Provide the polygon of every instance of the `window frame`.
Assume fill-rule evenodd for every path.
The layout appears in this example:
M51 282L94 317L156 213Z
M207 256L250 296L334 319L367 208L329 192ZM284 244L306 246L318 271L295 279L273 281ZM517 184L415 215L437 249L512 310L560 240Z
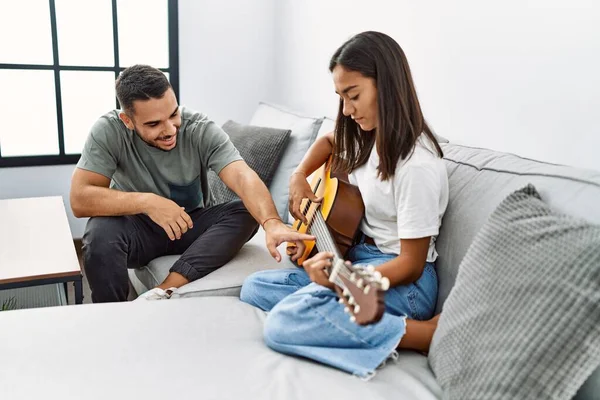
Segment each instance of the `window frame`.
M56 100L56 113L58 132L59 154L53 155L15 156L3 157L0 142L0 168L9 167L42 166L76 164L82 154L66 154L65 151L60 71L101 71L114 72L115 78L126 68L119 65L119 57L117 0L110 0L112 4L114 56L114 66L110 67L84 66L61 66L59 62L58 49L58 41L56 15L55 0L48 0L50 9L53 61L53 65L21 64L6 64L0 63L0 70L12 69L17 70L50 70L54 72L54 76ZM178 0L168 0L168 9L167 14L168 20L169 68L159 68L162 72L169 73L169 79L178 100L179 100L179 76L178 21ZM115 108L119 107L118 102L115 97Z

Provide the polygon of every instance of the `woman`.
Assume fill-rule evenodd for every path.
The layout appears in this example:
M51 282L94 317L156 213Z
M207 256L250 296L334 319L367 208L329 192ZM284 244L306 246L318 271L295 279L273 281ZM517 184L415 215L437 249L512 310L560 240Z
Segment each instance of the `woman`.
M311 147L290 180L290 212L297 218L306 219L300 212L300 202L304 197L318 202L305 178L323 164L333 152L334 168L349 173L349 181L359 187L365 206L365 213L361 226L362 235L358 243L351 248L346 256L355 266L374 265L391 283L385 297L386 311L381 321L372 325L360 326L351 322L338 302L324 269L331 265L332 254L322 252L305 261L302 268L258 272L248 277L242 288L241 300L270 312L266 320L264 336L267 345L279 352L306 357L341 369L365 378L373 377L375 369L391 357L396 359L398 348L427 352L437 323L437 318L432 318L436 306L438 282L434 264L436 258L435 241L448 200L448 180L440 146L424 120L405 55L399 45L387 35L376 32L364 32L355 36L341 46L332 57L330 67L336 91L340 99L335 131L317 140ZM298 258L302 249L298 249L292 256L293 261Z

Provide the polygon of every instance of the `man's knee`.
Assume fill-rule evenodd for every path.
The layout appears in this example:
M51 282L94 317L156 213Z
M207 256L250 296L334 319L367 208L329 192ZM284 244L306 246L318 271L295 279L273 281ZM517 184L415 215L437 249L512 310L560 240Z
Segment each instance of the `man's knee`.
M258 222L254 218L246 208L241 200L235 200L228 203L227 206L226 215L230 218L234 219L238 230L242 234L250 235L249 236L248 240L254 236L258 230L259 226Z
M84 266L93 268L94 264L101 258L108 258L115 253L116 249L122 249L125 245L127 222L124 217L93 217L88 220L82 241L82 248L84 260Z

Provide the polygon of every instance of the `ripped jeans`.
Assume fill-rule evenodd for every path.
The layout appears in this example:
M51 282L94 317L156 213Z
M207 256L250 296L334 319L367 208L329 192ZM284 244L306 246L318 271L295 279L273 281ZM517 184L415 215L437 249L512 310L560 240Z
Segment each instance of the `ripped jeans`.
M414 283L390 288L385 295L386 310L382 319L373 325L361 326L352 322L344 311L344 305L338 303L336 292L312 282L302 268L262 271L251 275L244 282L240 297L242 301L269 312L264 327L264 340L269 347L281 353L305 357L340 369L367 379L374 375L376 368L393 355L406 330L406 319L426 320L432 317L436 306L438 283L434 263L426 263L421 277ZM347 258L355 265L381 265L397 256L383 253L374 245L360 243L351 248Z

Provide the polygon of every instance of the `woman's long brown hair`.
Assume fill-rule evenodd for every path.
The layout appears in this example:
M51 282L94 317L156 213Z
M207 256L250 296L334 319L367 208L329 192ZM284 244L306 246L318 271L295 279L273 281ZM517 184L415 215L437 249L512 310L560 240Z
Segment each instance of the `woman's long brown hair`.
M402 49L394 39L380 32L367 31L356 35L343 44L332 56L329 68L331 73L338 64L348 70L358 72L366 77L373 78L377 89L378 111L378 122L377 133L363 131L353 119L343 115L343 100L340 101L335 131L334 158L334 168L349 173L366 163L375 144L380 160L378 172L381 179L386 180L393 176L399 159L403 160L410 156L420 135L425 134L434 144L440 157L444 155L436 139L423 117L407 59Z

